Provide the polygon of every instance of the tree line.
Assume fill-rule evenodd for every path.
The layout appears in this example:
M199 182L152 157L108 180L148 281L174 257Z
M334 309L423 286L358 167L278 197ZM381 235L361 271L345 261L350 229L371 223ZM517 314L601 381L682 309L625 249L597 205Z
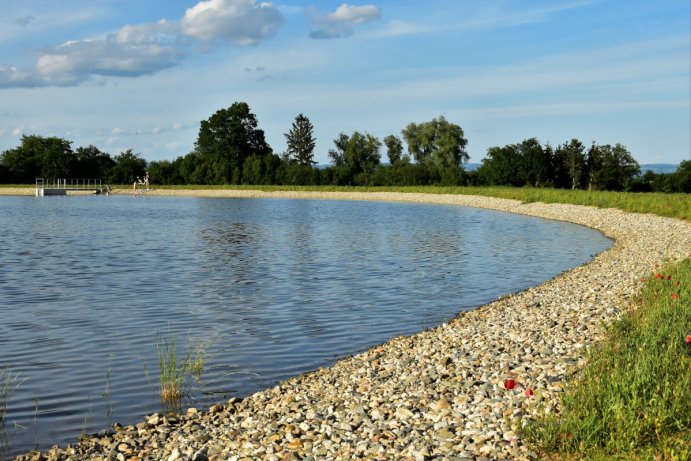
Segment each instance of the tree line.
M576 138L559 146L543 145L533 137L520 143L490 148L477 171L465 171L464 166L470 158L465 149L468 142L461 127L440 116L427 122L409 124L397 135L391 134L381 140L369 133L339 133L327 155L332 165L318 168L314 159L314 127L306 116L299 114L285 134L288 149L279 155L269 146L255 116L245 102L236 102L229 107L219 110L206 120L201 121L197 140L191 152L172 161L147 161L129 149L113 157L92 145L73 150L70 141L61 138L32 135L23 136L18 147L4 151L0 157L0 183L33 183L36 177L60 178L65 177L100 178L111 184L129 184L148 170L153 182L163 185L184 184L214 185L231 184L264 185L338 185L397 186L438 185L449 186L472 185L505 185L597 190L615 190L691 192L691 161L682 162L677 172L669 175L658 175L648 171L640 177L640 167L623 145L599 145L594 142L588 148ZM386 162L381 160L385 150Z

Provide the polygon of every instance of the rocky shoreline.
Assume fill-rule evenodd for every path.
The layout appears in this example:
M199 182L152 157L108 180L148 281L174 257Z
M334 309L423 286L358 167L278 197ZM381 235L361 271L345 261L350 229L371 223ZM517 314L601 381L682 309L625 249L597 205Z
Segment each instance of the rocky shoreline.
M217 190L154 190L146 194L216 197L276 197L317 199L372 200L434 203L479 207L577 223L597 229L615 241L613 247L587 263L534 288L502 298L430 330L408 337L399 337L329 367L299 376L241 400L232 399L203 410L190 408L185 415L149 415L139 424L124 427L117 425L107 434L84 437L74 444L19 456L16 460L183 460L414 459L530 459L538 457L518 437L515 430L539 413L556 411L564 380L583 365L585 349L601 338L603 326L619 316L642 285L639 278L649 275L659 263L691 257L691 223L662 217L572 205L544 204L475 196L388 193L276 192ZM506 389L507 378L516 382L514 389Z

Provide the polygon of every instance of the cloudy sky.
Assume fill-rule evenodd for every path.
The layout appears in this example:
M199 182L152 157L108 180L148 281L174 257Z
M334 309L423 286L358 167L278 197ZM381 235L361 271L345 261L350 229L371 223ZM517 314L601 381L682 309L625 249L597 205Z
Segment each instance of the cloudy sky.
M285 134L298 113L306 114L316 128L316 160L327 164L327 153L338 133L368 132L380 137L399 133L410 122L423 122L442 115L464 129L472 162L480 162L489 147L516 143L532 136L555 146L572 138L603 144L623 143L640 163L677 163L691 158L691 73L690 2L685 0L378 0L351 3L337 1L167 0L0 0L0 151L18 146L23 133L56 136L73 141L73 148L92 144L113 155L130 148L148 160L172 160L193 150L200 121L240 100L248 103L276 154L285 151Z

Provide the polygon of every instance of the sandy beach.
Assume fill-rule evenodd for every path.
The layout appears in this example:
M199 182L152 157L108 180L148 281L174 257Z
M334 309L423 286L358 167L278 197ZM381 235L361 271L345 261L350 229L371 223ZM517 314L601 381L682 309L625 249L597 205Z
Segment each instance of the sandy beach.
M406 337L399 337L323 369L289 379L275 387L244 398L221 402L207 409L191 408L183 415L150 415L134 426L117 426L108 433L85 437L68 446L20 456L18 460L44 459L59 460L177 460L406 459L532 459L538 457L517 435L516 429L538 415L559 410L559 398L566 380L584 364L585 351L602 337L603 327L626 311L642 284L639 280L654 271L656 264L691 257L691 223L680 220L607 209L561 204L523 203L512 200L474 196L376 192L267 192L247 190L177 190L155 189L143 196L241 197L389 201L431 203L478 207L576 223L596 229L616 241L611 248L587 263L529 290L509 295L427 331ZM0 195L34 195L34 189L0 189ZM515 388L508 391L503 385L508 377L518 382ZM114 193L132 195L132 191L118 190ZM526 397L527 387L535 393Z

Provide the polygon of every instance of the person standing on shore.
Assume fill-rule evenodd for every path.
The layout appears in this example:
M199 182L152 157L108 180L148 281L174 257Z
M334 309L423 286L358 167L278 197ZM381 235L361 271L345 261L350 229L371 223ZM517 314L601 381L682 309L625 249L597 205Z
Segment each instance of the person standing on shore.
M144 177L144 184L147 191L149 190L149 180L150 176L148 171L146 171Z

